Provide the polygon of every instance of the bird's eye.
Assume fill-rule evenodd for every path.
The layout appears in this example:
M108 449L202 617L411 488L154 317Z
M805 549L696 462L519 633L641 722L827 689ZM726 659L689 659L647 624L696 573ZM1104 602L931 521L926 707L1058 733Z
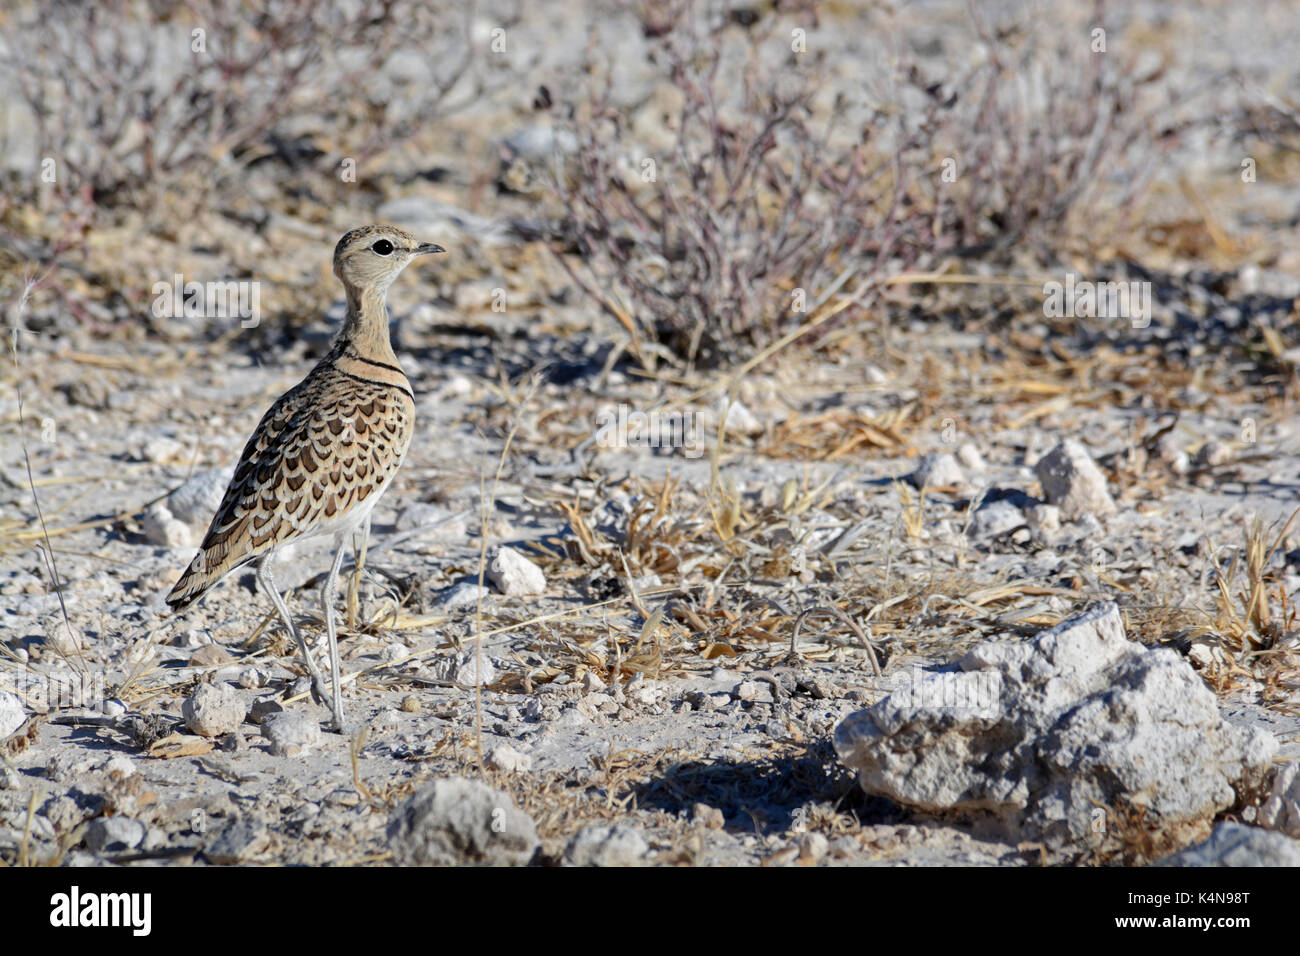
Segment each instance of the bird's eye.
M381 239L372 245L372 251L379 255L384 256L390 255L394 248L393 244L389 241L385 239Z

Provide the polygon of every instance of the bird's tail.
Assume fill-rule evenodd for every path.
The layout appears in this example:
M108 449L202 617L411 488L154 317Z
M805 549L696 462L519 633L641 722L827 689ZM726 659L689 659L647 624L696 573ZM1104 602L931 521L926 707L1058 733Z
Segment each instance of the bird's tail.
M201 547L182 575L165 598L166 603L171 607L174 613L182 612L202 597L228 573L252 559L254 554L231 552L227 547Z

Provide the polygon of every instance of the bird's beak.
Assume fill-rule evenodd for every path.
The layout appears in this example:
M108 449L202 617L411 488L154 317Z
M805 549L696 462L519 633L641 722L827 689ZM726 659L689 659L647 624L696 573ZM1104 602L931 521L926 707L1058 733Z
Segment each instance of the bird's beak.
M443 247L432 243L421 243L414 252L418 255L438 253L442 253L446 251Z

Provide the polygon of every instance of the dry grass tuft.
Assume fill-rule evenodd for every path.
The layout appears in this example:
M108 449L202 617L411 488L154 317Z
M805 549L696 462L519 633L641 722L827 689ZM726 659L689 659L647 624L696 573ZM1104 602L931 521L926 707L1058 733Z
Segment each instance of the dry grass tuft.
M1270 542L1263 521L1256 515L1244 533L1244 556L1235 553L1226 567L1216 561L1214 565L1217 613L1212 630L1238 653L1249 653L1274 649L1283 634L1294 630L1297 614L1296 609L1290 602L1279 571L1269 568L1279 547L1300 512L1299 508Z
M1265 701L1292 709L1295 692L1300 688L1300 632L1297 628L1297 608L1290 602L1281 568L1274 566L1274 559L1300 511L1295 511L1276 534L1272 534L1257 515L1243 532L1243 550L1232 555L1225 565L1212 555L1215 606L1212 619L1193 628L1192 637L1206 642L1213 658L1205 676L1221 694L1243 679L1261 683Z
M1124 803L1117 807L1104 807L1105 817L1104 835L1093 849L1087 852L1079 862L1095 865L1145 866L1202 840L1209 835L1213 824L1209 819L1190 821L1174 825L1156 818L1147 807Z

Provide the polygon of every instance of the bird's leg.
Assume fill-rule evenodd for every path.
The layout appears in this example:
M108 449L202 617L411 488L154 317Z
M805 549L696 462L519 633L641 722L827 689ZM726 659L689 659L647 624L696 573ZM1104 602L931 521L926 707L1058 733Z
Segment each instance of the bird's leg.
M331 707L333 714L334 730L342 732L344 727L341 687L341 670L337 645L337 638L333 607L337 581L346 544L346 535L338 535L335 557L330 571L322 588L322 598L326 627L330 660L332 690Z
M349 585L347 597L347 623L349 630L355 631L357 627L358 615L358 600L359 584L365 563L370 529L370 516L367 515L358 529L360 545L355 552L354 569ZM358 539L354 536L354 547Z
M297 644L312 681L311 693L316 702L323 705L328 697L323 678L314 660L304 639L292 619L284 602L275 585L271 571L272 553L267 553L257 565L256 574L263 589L270 597L287 629Z

